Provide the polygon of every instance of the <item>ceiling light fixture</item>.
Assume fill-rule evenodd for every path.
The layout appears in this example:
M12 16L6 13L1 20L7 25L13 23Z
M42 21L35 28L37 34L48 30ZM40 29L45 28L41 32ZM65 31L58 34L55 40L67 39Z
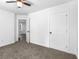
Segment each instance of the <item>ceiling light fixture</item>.
M17 0L17 5L20 9L22 6L22 2L18 1Z

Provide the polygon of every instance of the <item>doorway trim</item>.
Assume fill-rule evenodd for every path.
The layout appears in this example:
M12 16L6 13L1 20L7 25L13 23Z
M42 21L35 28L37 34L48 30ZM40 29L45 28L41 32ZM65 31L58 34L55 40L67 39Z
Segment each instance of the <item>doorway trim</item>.
M26 42L30 43L30 18L26 17L26 18L18 18L18 17L16 17L16 24L15 24L16 26L15 26L16 28L15 29L17 30L15 32L17 33L15 35L17 36L15 37L15 42L18 42L18 21L19 21L19 19L23 19L23 20L26 20L26 35L27 35L27 32L29 33L29 36L28 39L26 38ZM29 26L28 26L29 32L28 32L28 30L27 30L27 22ZM27 36L26 37L27 37Z

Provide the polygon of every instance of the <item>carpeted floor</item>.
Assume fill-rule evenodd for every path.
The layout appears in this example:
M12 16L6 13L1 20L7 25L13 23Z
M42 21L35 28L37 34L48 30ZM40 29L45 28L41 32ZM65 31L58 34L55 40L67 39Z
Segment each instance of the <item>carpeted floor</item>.
M22 41L20 42L16 42L18 43L13 44L3 47L0 48L0 59L77 59L76 56L69 54L59 51L55 50L56 49L53 49L42 47L38 45L32 44L27 44L26 42Z

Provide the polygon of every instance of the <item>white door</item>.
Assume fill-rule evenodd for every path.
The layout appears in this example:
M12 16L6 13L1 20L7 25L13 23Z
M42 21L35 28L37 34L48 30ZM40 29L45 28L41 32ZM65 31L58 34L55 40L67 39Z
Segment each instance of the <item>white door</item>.
M67 42L66 37L67 39L66 29L67 31L67 25L66 27L67 22L66 13L62 12L58 13L55 13L55 14L51 16L50 23L50 33L49 31L50 37L50 48L53 48L61 50L65 50L66 48Z
M26 42L29 43L30 43L30 20L31 19L27 18L26 27Z

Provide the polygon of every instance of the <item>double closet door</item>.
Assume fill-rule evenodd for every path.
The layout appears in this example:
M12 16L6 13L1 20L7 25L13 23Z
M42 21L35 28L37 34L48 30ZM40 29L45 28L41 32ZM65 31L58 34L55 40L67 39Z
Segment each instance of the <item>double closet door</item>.
M52 14L51 12L50 17L49 23L50 21L49 26L49 39L50 37L49 42L49 47L52 48L65 51L66 50L68 50L69 45L68 32L68 22L67 13L65 12L60 12Z

